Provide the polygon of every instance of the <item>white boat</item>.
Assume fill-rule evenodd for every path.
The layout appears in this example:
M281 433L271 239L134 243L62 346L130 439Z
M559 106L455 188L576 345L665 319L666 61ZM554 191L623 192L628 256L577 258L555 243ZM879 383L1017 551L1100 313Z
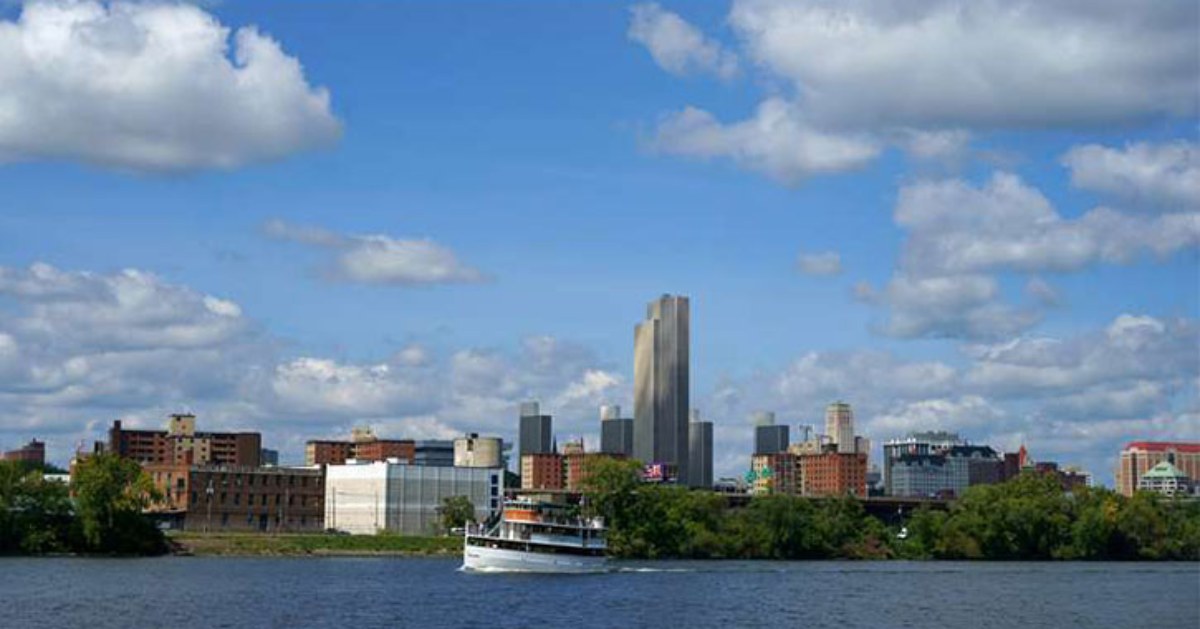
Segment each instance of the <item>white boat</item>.
M500 517L493 523L469 524L464 532L464 570L481 572L518 572L573 573L604 572L607 568L605 530L602 519L569 517L564 506L525 499L506 501Z

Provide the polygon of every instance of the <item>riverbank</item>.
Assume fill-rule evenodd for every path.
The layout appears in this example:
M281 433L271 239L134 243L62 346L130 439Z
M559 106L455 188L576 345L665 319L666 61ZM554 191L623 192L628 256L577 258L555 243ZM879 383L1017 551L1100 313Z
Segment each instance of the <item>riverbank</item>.
M462 539L456 536L446 537L430 537L387 535L280 534L242 533L177 533L168 534L168 540L178 554L200 556L454 556L462 553Z

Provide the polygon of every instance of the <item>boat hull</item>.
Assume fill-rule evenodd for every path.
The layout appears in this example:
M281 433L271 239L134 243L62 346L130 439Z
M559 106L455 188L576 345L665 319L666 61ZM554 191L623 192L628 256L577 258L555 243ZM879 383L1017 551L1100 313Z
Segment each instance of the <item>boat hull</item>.
M606 557L563 554L551 554L495 548L466 544L464 550L464 569L477 572L526 572L549 573L592 573L608 571Z

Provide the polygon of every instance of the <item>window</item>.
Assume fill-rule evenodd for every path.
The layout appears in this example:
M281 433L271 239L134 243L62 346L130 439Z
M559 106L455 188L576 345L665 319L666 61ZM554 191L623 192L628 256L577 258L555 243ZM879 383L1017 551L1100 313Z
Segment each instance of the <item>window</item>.
M262 494L261 497L261 505L263 506L267 506L268 500L268 495L266 494Z
M240 494L235 492L234 497L234 505L240 505Z

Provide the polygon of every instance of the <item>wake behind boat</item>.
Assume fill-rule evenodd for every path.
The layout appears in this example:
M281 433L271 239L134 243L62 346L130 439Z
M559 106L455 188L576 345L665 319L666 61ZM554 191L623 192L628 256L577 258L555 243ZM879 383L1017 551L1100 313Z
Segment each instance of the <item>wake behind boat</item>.
M565 506L523 498L506 501L500 516L494 523L468 524L464 538L464 569L479 572L589 573L607 571L605 528L601 518L570 517Z

